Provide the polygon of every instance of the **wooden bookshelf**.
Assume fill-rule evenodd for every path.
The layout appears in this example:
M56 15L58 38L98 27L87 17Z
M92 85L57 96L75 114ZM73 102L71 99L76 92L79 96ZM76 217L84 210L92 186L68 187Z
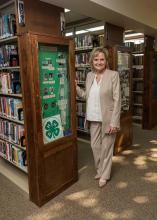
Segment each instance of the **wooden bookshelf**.
M93 48L99 46L103 46L102 43L102 37L104 38L104 34L103 37L101 34L101 41L99 38L99 34L97 35L95 35L91 33L90 34L86 33L88 34L83 34L76 36L75 37L75 70L77 83L80 87L85 88L85 84L86 78L88 72L91 71L91 68L89 64L89 60L90 54ZM77 121L78 125L77 126L78 135L79 137L81 132L88 134L90 133L86 130L84 130L85 110L85 103L86 101L76 97L77 107ZM103 41L104 44L104 39Z
M1 157L21 170L27 173L26 149L25 144L23 141L25 139L24 134L24 122L18 118L18 110L23 111L22 102L21 86L20 77L20 72L18 48L18 39L16 35L15 28L14 30L16 20L15 11L15 1L5 1L6 4L0 5L1 18L0 34L1 32L0 39L0 50L1 54L0 61L0 84L1 82L0 89L0 155ZM15 75L14 74L15 70L16 72L16 82L14 79Z
M0 14L5 16L10 13L15 15L16 32L9 34L4 33L4 35L0 37L0 47L6 45L16 44L18 49L18 64L10 65L10 62L6 63L0 62L0 74L9 75L13 74L13 72L19 72L21 84L21 92L15 93L8 90L3 87L2 92L0 89L0 97L1 97L7 100L12 99L18 99L22 100L24 117L24 121L16 120L3 114L0 115L0 122L4 120L3 124L13 123L19 126L24 126L25 142L25 146L21 146L21 144L14 141L4 133L0 138L0 145L1 155L5 160L7 159L5 146L11 146L16 150L14 152L23 151L27 154L26 157L27 161L26 168L19 166L10 159L7 161L21 170L28 173L28 180L29 196L30 200L40 206L42 205L65 189L76 181L77 181L77 156L76 133L76 125L75 98L74 67L74 44L72 40L62 37L60 25L60 15L63 10L64 9L38 0L23 0L24 8L23 13L25 19L20 24L21 18L18 13L18 1L6 1L8 0L0 2ZM38 58L40 53L39 49L42 45L49 46L54 54L53 48L65 51L66 56L65 61L67 67L67 73L64 84L70 91L68 99L64 104L69 107L65 114L69 129L64 126L64 132L60 131L60 135L64 135L64 136L56 140L45 143L43 125L43 115L42 108L43 103L41 98L40 77L40 63ZM63 61L59 56L58 65L63 66ZM51 76L54 76L54 69L52 68ZM64 115L62 114L62 119L64 122ZM72 114L68 115L69 110ZM52 137L49 132L49 138ZM58 56L62 54L58 52ZM63 78L62 80L57 82L63 82ZM51 92L55 91L51 88ZM60 113L62 110L60 107Z
M136 44L135 43L133 49L132 53L133 57L132 74L132 95L133 117L133 122L137 124L138 123L142 128L146 129L150 129L154 126L157 125L157 122L155 112L157 109L157 104L155 96L153 97L152 89L153 91L151 80L152 82L152 78L155 73L157 64L156 56L156 52L154 50L154 38L150 36L147 36L143 35L143 39L144 43ZM156 87L157 83L155 80L154 83L153 87ZM151 119L154 118L154 120Z

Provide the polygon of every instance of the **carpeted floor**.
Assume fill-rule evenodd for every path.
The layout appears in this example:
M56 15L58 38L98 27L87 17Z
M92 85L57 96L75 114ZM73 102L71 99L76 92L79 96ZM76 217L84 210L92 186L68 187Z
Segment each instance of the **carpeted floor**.
M90 146L79 141L79 181L45 205L41 208L39 208L28 200L28 195L7 179L0 174L0 220L79 220L153 220L157 220L157 210L156 206L157 202L157 130L149 131L144 131L137 127L134 130L134 142L133 146L126 150L120 155L113 158L112 180L108 182L107 186L101 189L98 186L98 182L92 178L95 174Z

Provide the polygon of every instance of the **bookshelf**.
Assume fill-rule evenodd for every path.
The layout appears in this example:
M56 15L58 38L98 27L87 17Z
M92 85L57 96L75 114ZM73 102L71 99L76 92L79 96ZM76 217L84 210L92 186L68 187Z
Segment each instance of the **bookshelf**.
M90 34L87 34L75 36L75 70L77 83L80 87L85 88L85 83L87 74L91 69L89 64L89 60L90 54L92 50L94 47L103 46L104 42L104 36L102 33L96 34L88 33ZM83 100L77 97L76 96L77 108L77 130L80 137L83 136L88 136L89 138L89 131L84 129L84 125L86 106L86 102ZM80 134L83 133L85 134Z
M143 36L143 42L136 44L134 42L132 49L133 62L132 69L132 104L133 122L138 125L139 125L144 129L150 129L154 127L157 123L155 112L157 109L157 105L155 96L153 94L153 87L156 88L156 82L155 80L152 87L152 78L154 77L156 70L157 62L156 57L156 53L154 50L154 38L150 36L144 35ZM154 118L154 120L151 119Z
M133 54L133 63L132 68L133 72L132 77L132 95L133 99L132 103L133 113L132 118L133 116L133 121L134 123L142 125L143 106L144 85L144 84L144 42L139 44L134 44L133 49L132 56Z
M65 189L77 180L77 156L76 133L75 93L74 78L73 74L74 70L74 44L72 40L61 36L60 17L63 9L38 0L10 1L5 0L0 3L0 33L0 154L1 160L6 161L14 167L11 172L15 172L18 167L22 177L25 172L27 176L29 199L40 207L42 205ZM11 18L12 29L10 25L3 27L3 20L7 21ZM19 3L23 9L21 12L19 9ZM9 29L13 32L8 33Z
M23 103L21 89L20 69L19 62L18 46L16 32L16 21L14 9L14 1L9 1L0 6L0 12L1 10L0 19L0 80L0 156L8 162L15 166L26 173L27 173L26 144L24 128L23 107Z

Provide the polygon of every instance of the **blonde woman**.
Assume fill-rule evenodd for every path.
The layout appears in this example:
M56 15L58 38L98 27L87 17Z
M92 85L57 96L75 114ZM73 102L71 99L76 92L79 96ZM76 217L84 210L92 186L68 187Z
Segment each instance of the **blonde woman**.
M117 132L120 128L120 120L121 102L120 83L119 76L118 72L109 70L107 67L107 56L105 48L95 48L91 53L90 59L90 63L92 71L87 74L85 91L78 86L76 87L77 95L82 98L86 100L86 113L85 126L88 126L90 128L91 144L95 165L96 171L97 172L95 178L99 180L99 186L101 187L105 186L107 182L110 178L111 172L112 160L114 144Z

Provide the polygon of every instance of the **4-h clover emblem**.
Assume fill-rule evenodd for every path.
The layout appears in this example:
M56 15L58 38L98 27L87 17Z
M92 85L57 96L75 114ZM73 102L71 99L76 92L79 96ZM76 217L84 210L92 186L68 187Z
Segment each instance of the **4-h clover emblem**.
M61 122L60 115L56 115L45 119L43 119L43 129L44 143L48 143L61 137L63 137L63 134Z

